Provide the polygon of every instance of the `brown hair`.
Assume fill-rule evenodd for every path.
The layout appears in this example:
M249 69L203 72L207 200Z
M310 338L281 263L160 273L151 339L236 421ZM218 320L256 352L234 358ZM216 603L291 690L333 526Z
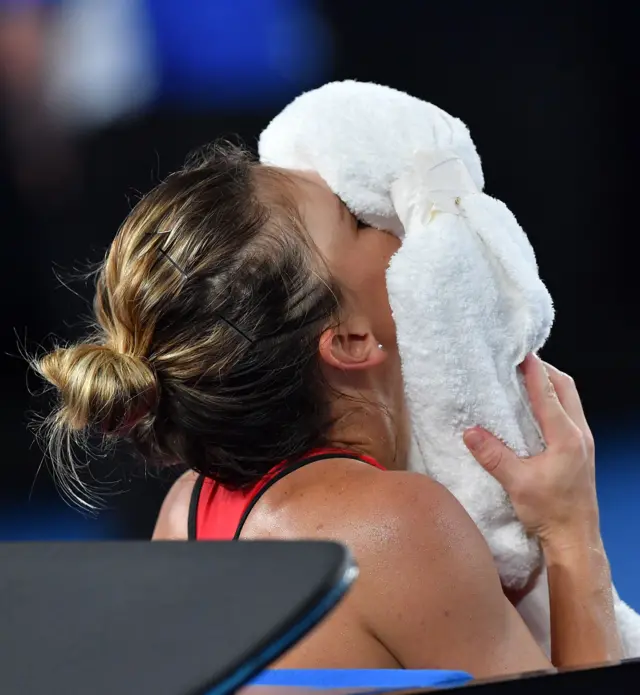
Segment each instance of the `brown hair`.
M234 488L247 486L276 463L328 443L329 405L318 357L319 336L338 311L338 290L320 267L292 202L288 199L282 173L259 165L243 149L217 145L190 161L141 200L120 229L99 272L95 300L95 332L87 341L54 350L34 363L39 373L59 391L59 406L47 420L48 441L58 478L73 497L82 487L70 445L96 432L111 440L125 437L149 461L165 467L179 463Z

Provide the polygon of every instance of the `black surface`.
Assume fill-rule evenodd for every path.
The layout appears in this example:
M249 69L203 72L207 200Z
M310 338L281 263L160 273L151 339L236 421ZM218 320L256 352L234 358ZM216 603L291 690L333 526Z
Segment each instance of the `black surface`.
M337 544L322 542L164 542L0 544L0 694L7 695L200 695L216 685L218 695L246 682L304 634L341 598L356 574L348 551Z
M597 667L588 669L570 670L524 675L506 680L476 681L465 686L453 688L447 691L461 695L482 695L486 694L507 695L564 695L570 693L608 695L629 694L637 695L640 691L640 660L630 660L617 665ZM418 695L419 690L405 691L404 695Z

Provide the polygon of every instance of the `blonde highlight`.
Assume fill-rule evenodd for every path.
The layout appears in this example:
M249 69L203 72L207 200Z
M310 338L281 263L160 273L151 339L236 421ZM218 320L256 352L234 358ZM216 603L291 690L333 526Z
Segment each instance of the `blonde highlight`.
M338 312L338 290L330 278L320 271L317 255L306 240L301 220L279 173L259 166L244 150L219 144L189 160L184 169L170 176L137 204L120 229L98 274L94 307L96 331L86 341L56 349L32 363L35 369L58 392L58 404L43 428L56 474L69 496L77 500L83 488L72 450L97 432L105 442L123 438L133 443L145 460L161 466L184 465L232 487L245 487L275 463L326 443L331 415L317 355L319 335Z

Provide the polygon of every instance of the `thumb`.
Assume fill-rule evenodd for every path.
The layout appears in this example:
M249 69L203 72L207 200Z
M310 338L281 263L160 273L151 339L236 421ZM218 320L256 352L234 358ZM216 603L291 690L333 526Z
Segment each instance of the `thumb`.
M509 448L493 435L481 428L473 428L464 432L463 439L465 444L478 463L489 473L507 490L512 482L515 463L519 463L519 459Z

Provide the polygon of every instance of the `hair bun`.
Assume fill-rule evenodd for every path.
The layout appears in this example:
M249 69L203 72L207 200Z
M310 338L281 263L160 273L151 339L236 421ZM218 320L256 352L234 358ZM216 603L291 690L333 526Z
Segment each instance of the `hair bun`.
M60 348L44 356L36 365L37 370L50 383L58 389L61 399L61 406L56 418L56 426L76 431L94 427L106 434L126 433L142 419L155 409L158 398L158 384L154 372L144 359L119 352L108 346L89 343L83 343L67 348Z

